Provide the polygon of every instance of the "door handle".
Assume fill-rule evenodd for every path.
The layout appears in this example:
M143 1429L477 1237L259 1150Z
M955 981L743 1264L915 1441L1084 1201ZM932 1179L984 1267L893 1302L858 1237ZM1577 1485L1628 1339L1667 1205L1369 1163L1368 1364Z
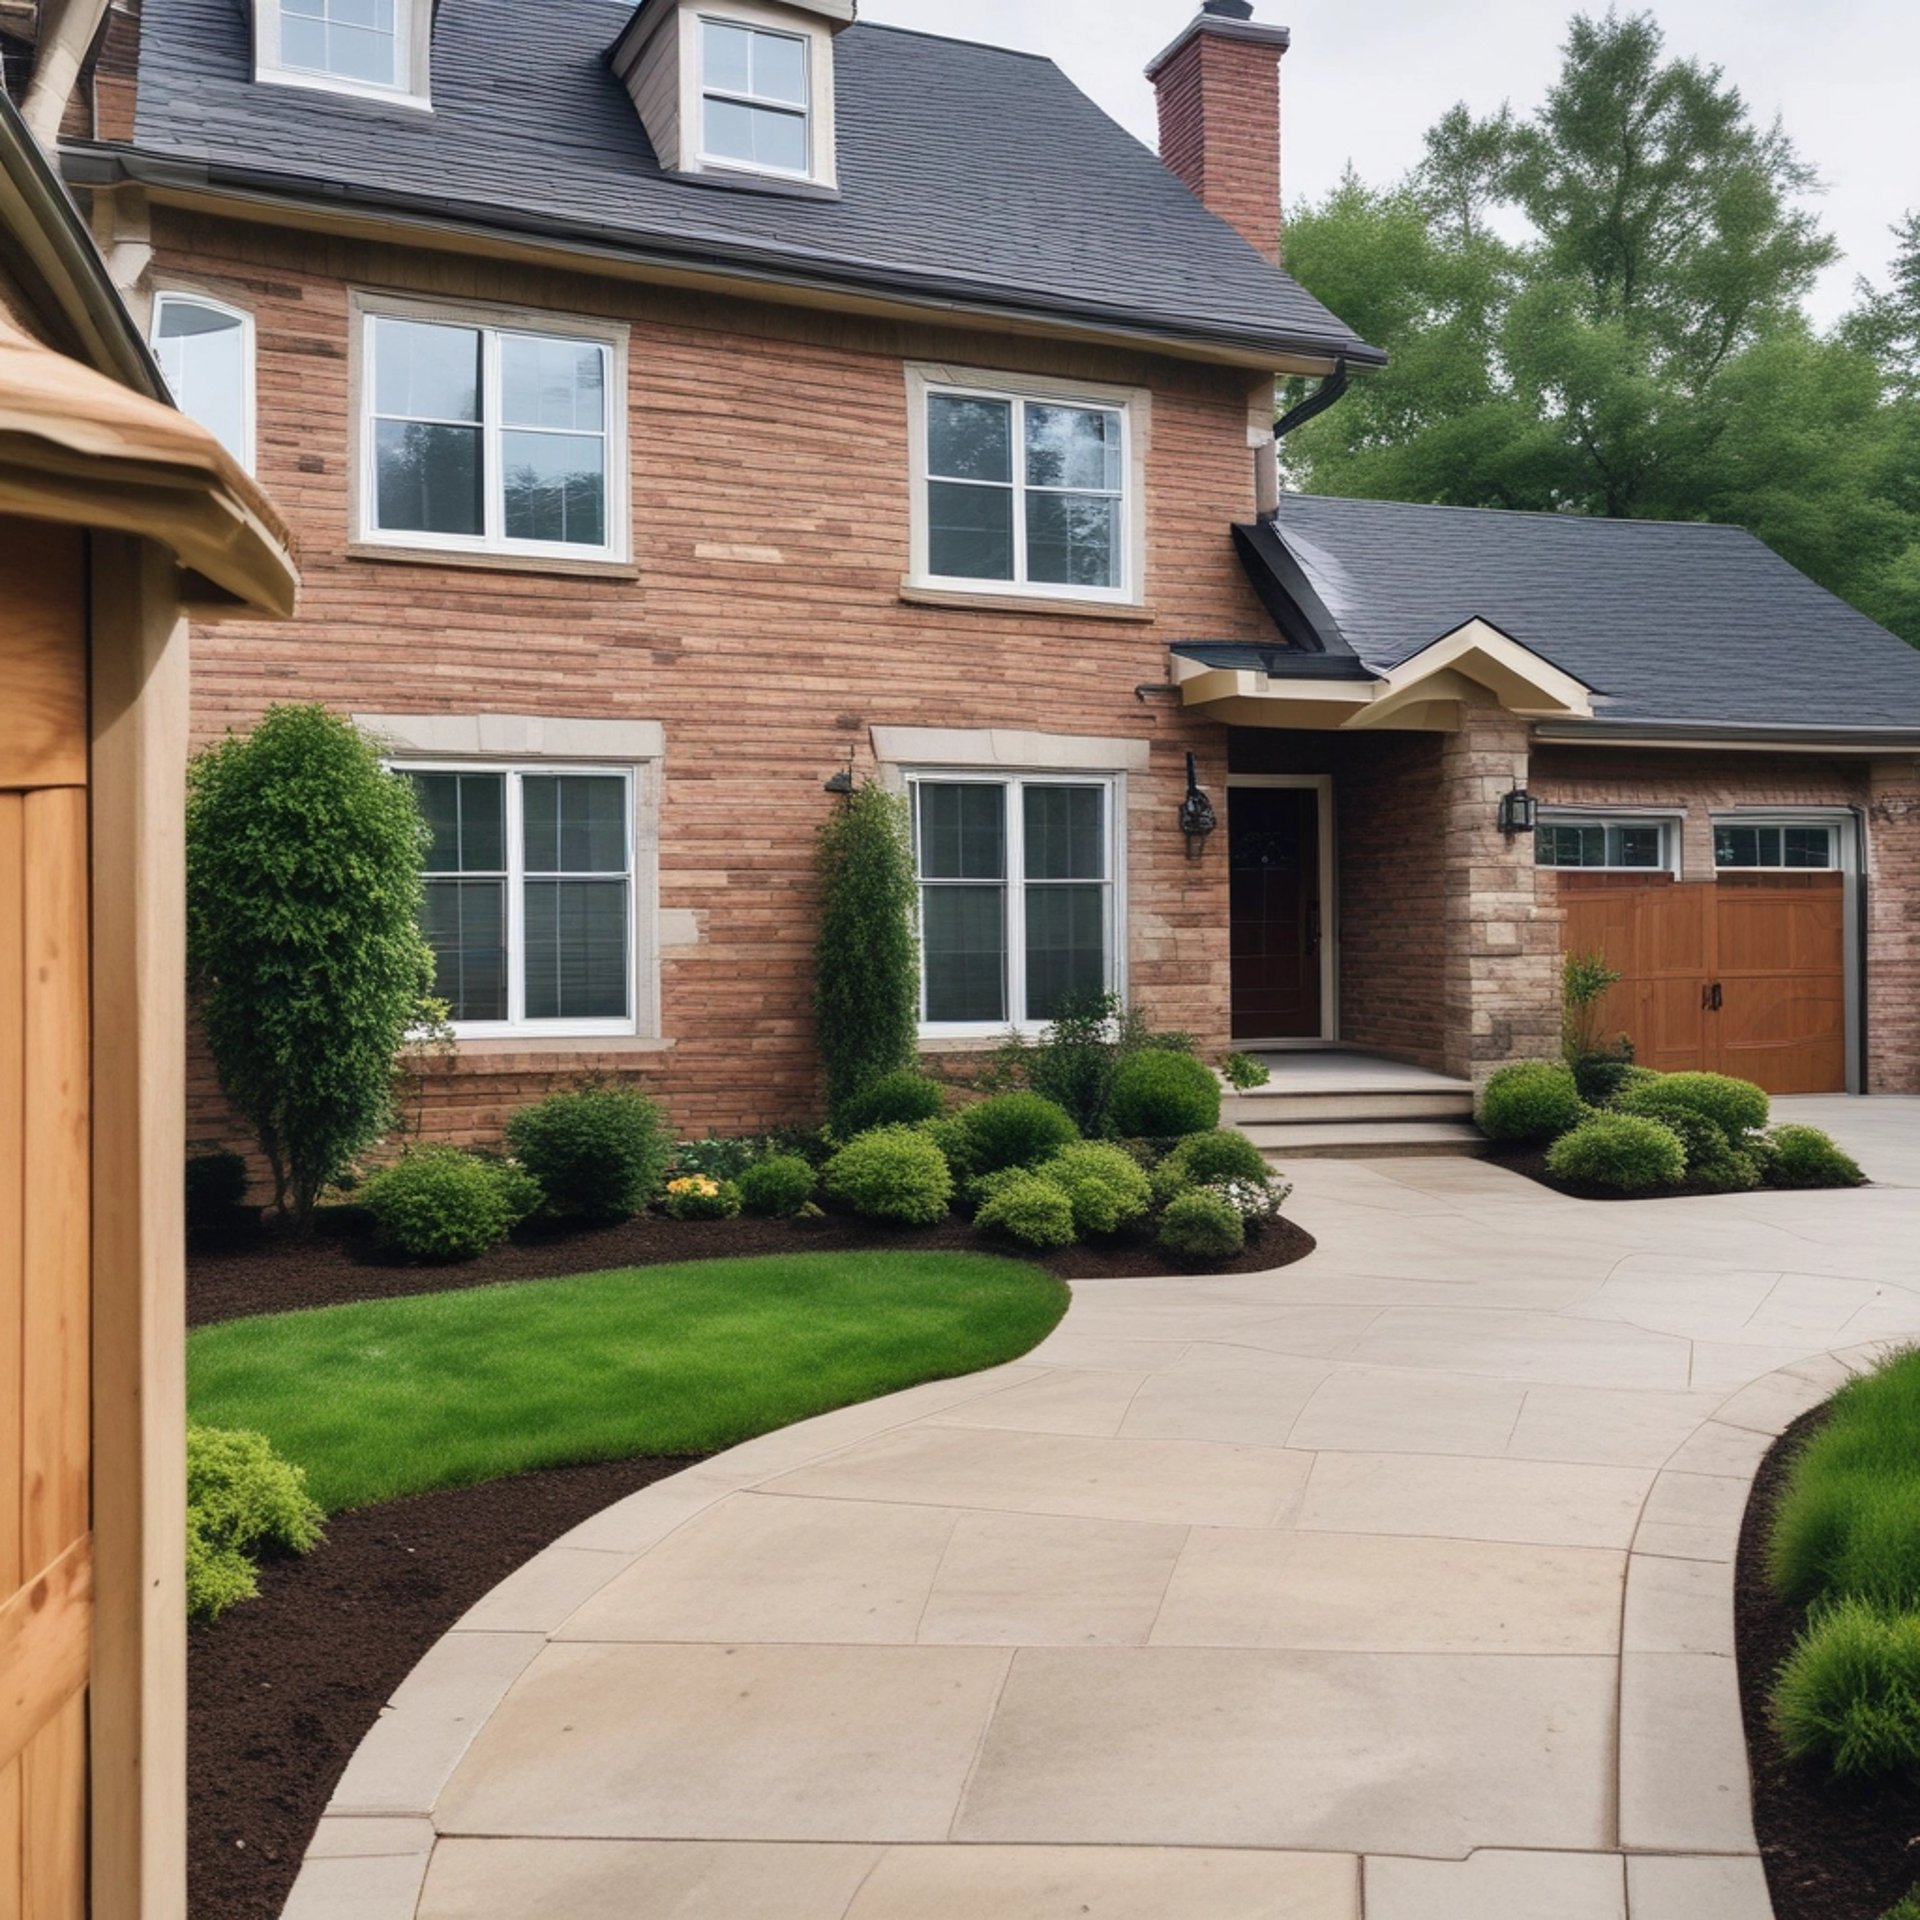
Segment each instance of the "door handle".
M1724 991L1722 983L1715 982L1712 989L1712 1010L1718 1012L1722 1010L1724 1003Z
M1724 1003L1723 983L1716 982L1702 986L1702 1011L1716 1012L1721 1011Z

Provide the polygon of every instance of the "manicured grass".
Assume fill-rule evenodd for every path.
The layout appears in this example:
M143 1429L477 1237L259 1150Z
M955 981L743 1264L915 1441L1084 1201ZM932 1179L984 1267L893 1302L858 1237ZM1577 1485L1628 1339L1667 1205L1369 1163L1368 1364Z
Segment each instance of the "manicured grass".
M1040 1341L1066 1311L1067 1287L1040 1269L1016 1261L968 1254L868 1252L707 1261L444 1293L238 1321L196 1331L188 1347L192 1417L209 1425L258 1431L308 1473L311 1493L329 1512L548 1467L631 1457L712 1452L792 1422L932 1379L958 1376L1015 1359Z

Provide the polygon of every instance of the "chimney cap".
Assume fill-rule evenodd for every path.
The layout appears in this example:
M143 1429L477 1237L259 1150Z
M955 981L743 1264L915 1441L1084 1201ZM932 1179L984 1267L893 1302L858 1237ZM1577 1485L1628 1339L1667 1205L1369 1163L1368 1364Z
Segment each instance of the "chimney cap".
M1225 38L1251 46L1270 49L1276 59L1285 54L1291 44L1290 30L1283 26L1266 26L1254 22L1252 0L1202 0L1202 8L1177 38L1149 63L1145 76L1156 83L1164 70L1195 38L1203 34Z

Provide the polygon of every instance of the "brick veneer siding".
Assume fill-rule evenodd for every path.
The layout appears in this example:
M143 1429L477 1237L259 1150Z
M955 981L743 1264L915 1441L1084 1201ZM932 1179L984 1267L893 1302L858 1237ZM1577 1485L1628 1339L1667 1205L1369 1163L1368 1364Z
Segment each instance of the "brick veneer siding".
M250 309L258 321L258 473L295 530L305 584L301 616L289 626L214 625L194 634L194 726L200 743L254 724L271 703L316 700L350 713L532 713L663 723L667 740L660 831L662 911L699 928L699 943L663 952L663 1044L650 1051L586 1042L530 1054L466 1044L453 1068L431 1073L424 1103L431 1131L457 1140L491 1141L509 1107L589 1070L617 1072L660 1091L682 1131L759 1129L816 1115L816 1066L809 1022L813 831L832 805L821 783L849 760L870 774L874 725L1019 728L1149 741L1150 770L1128 776L1129 987L1153 1019L1223 1049L1229 1012L1225 848L1189 862L1176 824L1189 748L1211 788L1225 781L1225 731L1135 687L1168 679L1168 641L1194 634L1270 642L1272 625L1247 586L1227 530L1253 510L1248 375L1150 356L830 315L317 237L157 210L155 284L196 287ZM348 289L396 290L631 322L629 428L636 578L357 558L349 555ZM921 604L902 595L910 545L906 360L999 368L1152 389L1145 618ZM203 1054L194 1074L191 1131L201 1141L233 1136Z
M1866 803L1869 856L1868 935L1870 958L1868 1005L1868 1055L1871 1092L1920 1093L1920 758L1876 760L1868 768Z
M1201 30L1186 42L1156 77L1160 152L1167 165L1211 211L1226 220L1272 261L1281 260L1281 167L1279 50Z

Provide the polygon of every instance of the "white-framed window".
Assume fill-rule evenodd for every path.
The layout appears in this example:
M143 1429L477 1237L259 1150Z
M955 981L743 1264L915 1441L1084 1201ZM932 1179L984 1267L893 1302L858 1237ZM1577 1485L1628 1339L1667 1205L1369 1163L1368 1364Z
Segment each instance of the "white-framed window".
M1584 818L1549 816L1541 821L1536 830L1536 864L1543 867L1608 871L1672 871L1676 837L1672 823L1657 819Z
M1714 821L1715 869L1725 871L1778 869L1805 871L1832 871L1838 866L1838 836L1833 825L1812 821L1756 821L1721 819Z
M262 80L425 107L433 0L256 0L257 76Z
M172 397L181 411L214 434L239 463L251 473L255 458L255 332L252 314L200 293L162 290L155 294L151 345Z
M703 15L699 20L701 159L710 164L801 178L812 174L812 126L811 43L807 34L783 31L728 18Z
M632 768L538 764L494 766L405 760L394 765L411 779L433 838L426 859L422 927L436 958L435 994L447 1003L459 1037L632 1034L635 1030L635 818Z
M457 310L370 301L363 305L360 341L361 446L358 538L377 544L566 559L621 561L627 556L623 331L550 322L537 315L498 320Z
M1053 1017L1066 997L1110 991L1119 985L1120 913L1117 881L1116 782L1111 778L1049 773L1006 775L927 770L910 774L916 858L921 890L922 1026L931 1034L992 1034L1014 1027L1033 1030Z

